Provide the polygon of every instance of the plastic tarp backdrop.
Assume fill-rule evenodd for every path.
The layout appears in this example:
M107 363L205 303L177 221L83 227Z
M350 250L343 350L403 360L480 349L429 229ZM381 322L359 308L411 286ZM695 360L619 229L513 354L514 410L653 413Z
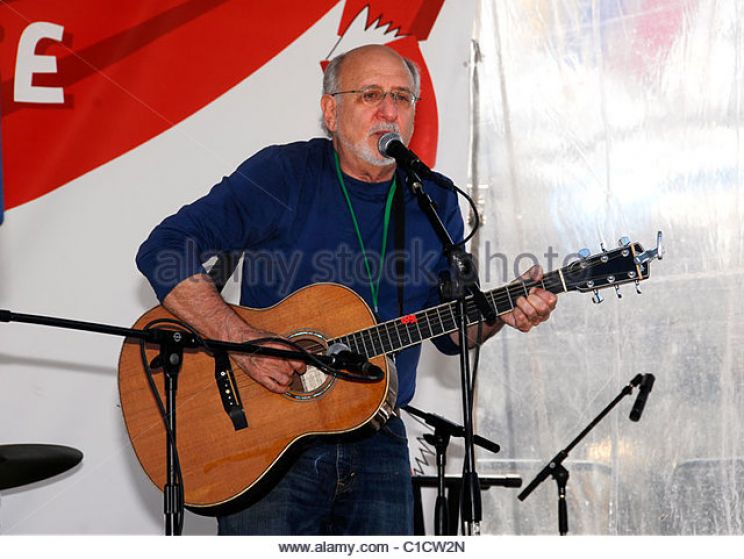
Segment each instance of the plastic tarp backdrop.
M482 456L482 472L517 472L529 481L549 459L566 446L637 373L653 373L657 379L640 423L628 421L632 400L627 398L574 450L567 462L570 534L744 534L744 324L738 303L744 280L744 146L742 135L744 92L744 4L739 0L497 0L479 2L475 33L478 61L474 78L477 95L473 113L474 182L478 183L487 221L480 239L481 275L492 286L510 279L515 261L524 269L532 256L553 269L583 246L598 252L601 240L611 248L622 234L653 249L657 228L665 232L666 259L651 264L651 278L640 285L643 295L636 295L633 284L623 288L621 301L608 289L603 303L595 306L588 295L564 294L551 321L524 338L511 332L484 347L479 383L480 430L504 444L496 459ZM550 478L522 504L499 488L488 491L484 528L488 533L558 533L556 483Z

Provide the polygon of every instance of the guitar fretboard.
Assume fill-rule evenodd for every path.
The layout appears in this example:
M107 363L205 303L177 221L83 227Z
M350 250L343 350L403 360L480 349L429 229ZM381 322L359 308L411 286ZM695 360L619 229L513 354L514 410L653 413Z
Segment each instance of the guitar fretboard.
M453 332L457 330L457 304L450 302L388 321L367 329L351 333L330 341L330 343L343 343L353 351L369 358L398 351L421 343L425 340ZM519 280L508 285L484 293L487 300L493 307L499 316L513 310L519 297L528 295L531 288L538 286L556 294L568 291L560 270L546 274L541 282ZM482 316L472 296L467 298L466 312L468 325L475 324Z

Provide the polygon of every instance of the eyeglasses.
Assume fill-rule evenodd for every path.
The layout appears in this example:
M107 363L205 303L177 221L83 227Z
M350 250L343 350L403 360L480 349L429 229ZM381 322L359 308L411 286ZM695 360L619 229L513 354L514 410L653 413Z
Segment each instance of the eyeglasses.
M408 90L397 90L385 91L382 87L371 86L358 90L353 90L330 93L333 96L344 94L360 94L360 98L366 106L377 106L382 103L386 96L389 94L395 105L401 108L410 108L416 101L421 100Z

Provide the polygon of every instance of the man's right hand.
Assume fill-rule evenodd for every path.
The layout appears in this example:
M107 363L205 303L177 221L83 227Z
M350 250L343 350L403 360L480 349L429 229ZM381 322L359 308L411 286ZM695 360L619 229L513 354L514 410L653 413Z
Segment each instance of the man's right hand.
M306 370L306 364L300 361L286 360L246 353L231 353L232 357L242 370L255 381L271 391L277 393L283 393L289 390L294 373L303 374ZM271 337L281 337L276 334L264 331L251 329L244 341L250 343L255 339ZM277 342L260 343L260 347L269 347L284 350L293 350L290 346Z
M254 339L280 336L253 327L244 321L222 298L209 277L203 274L197 274L180 282L164 299L163 306L180 319L194 327L203 337L237 343L249 342ZM240 353L229 354L245 373L255 381L272 392L283 393L289 389L294 371L301 374L306 371L306 365L300 362ZM280 343L272 342L261 345L287 350L292 348Z

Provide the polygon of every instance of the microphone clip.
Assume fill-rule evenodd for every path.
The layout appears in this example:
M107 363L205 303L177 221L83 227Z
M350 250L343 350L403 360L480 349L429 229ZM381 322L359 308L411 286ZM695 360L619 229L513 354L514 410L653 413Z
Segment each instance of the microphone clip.
M328 348L327 357L330 367L338 371L337 376L350 380L372 382L378 381L384 379L384 372L378 367L373 364L364 356L351 350L348 346L342 343L334 343Z

